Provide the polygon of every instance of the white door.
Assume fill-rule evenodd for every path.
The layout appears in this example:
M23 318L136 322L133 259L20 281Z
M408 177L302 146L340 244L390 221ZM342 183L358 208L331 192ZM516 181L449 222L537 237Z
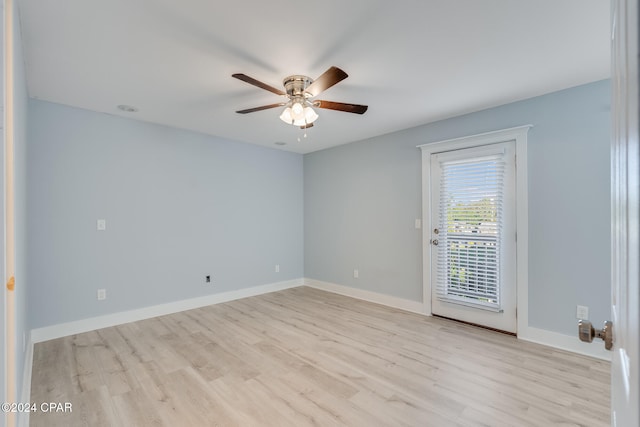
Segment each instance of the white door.
M431 154L431 240L431 310L433 314L515 333L516 329L516 265L515 182L515 141L500 143Z
M640 258L640 218L639 214L640 188L639 114L638 65L638 15L638 0L614 0L612 4L612 113L613 123L612 156L612 296L613 345L611 382L612 426L640 426L640 393L639 389L640 377L640 312L639 262Z

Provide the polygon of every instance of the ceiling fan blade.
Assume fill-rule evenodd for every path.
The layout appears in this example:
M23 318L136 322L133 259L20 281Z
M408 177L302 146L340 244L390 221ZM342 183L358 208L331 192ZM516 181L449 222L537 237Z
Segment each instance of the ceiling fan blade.
M236 113L243 114L245 114L258 111L274 108L286 105L285 103L276 103L278 104L273 104L247 109L236 111Z
M263 89L279 95L285 96L286 94L285 92L279 89L273 87L257 80L244 74L240 73L236 73L231 76L250 84Z
M353 113L358 114L363 114L368 110L368 106L364 105L352 104L336 102L320 100L314 101L314 105L320 108L327 109L335 110Z
M332 66L313 82L310 86L306 88L305 92L309 94L312 97L314 97L348 77L348 74L339 68L334 66Z

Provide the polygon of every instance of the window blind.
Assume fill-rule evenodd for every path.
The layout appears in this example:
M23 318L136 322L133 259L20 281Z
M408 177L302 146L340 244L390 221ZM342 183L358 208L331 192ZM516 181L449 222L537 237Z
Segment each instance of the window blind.
M440 187L439 238L437 296L441 299L450 302L474 306L495 311L501 311L500 290L500 270L505 164L504 153L470 159L440 162Z

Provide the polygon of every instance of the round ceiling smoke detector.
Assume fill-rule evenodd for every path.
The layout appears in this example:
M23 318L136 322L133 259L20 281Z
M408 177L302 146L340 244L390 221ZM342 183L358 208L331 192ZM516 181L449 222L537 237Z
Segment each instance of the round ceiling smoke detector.
M122 104L120 105L118 105L117 108L122 111L131 113L139 111L138 110L138 108L128 105Z

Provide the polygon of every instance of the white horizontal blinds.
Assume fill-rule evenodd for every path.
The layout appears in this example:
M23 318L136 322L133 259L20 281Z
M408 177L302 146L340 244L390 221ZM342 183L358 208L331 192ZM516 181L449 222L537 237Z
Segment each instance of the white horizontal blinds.
M440 162L440 211L438 263L438 297L443 300L497 311L501 311L500 290L500 261L504 190L505 160L503 151L498 154L467 159Z

